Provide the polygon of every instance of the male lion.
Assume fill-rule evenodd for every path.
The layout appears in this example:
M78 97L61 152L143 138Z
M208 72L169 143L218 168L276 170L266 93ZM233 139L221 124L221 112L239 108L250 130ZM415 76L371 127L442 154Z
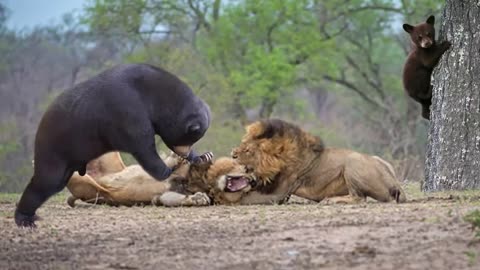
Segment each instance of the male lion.
M247 171L253 171L258 183L253 192L245 193L238 203L245 204L270 203L281 203L288 199L291 194L315 201L326 200L335 203L352 203L364 201L369 197L385 203L390 201L405 202L406 196L399 182L396 178L393 168L388 162L376 156L372 156L345 149L325 148L321 139L306 132L294 125L278 119L271 119L258 121L248 126L240 145L232 151L232 157L247 168Z
M195 163L189 163L173 153L164 162L171 168L175 168L174 173L164 181L159 181L153 178L140 165L125 166L118 152L112 152L101 156L87 164L87 175L81 176L76 172L70 179L67 187L72 194L67 201L71 207L75 207L75 202L78 198L88 203L131 206L138 204L149 204L169 206L199 206L210 205L210 202L227 204L231 201L237 201L241 191L248 192L254 180L252 176L246 175L244 167L231 158L220 158L213 162L211 152L200 156L200 161ZM229 193L225 194L227 179L229 184Z

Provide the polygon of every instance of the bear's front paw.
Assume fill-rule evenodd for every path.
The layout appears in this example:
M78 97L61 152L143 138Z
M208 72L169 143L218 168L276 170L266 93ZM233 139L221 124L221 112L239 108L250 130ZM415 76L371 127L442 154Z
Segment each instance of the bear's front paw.
M192 162L197 164L200 163L207 163L212 161L213 157L214 156L212 152L207 152L203 154L194 158Z
M452 45L453 44L449 41L444 41L441 43L441 47L445 50L448 50Z
M155 180L159 181L163 181L165 180L172 175L173 171L171 168L165 167L164 171L161 173L160 177Z

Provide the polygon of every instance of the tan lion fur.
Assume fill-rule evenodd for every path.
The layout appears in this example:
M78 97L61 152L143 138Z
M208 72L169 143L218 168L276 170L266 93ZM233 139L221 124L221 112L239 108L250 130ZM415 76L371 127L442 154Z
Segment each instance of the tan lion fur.
M90 203L97 203L113 205L123 205L130 206L138 204L149 204L171 206L201 206L210 204L210 199L207 194L213 197L217 203L228 203L228 198L235 194L227 194L225 199L223 195L224 184L220 186L216 183L224 181L227 174L244 174L244 168L231 158L220 158L213 162L208 162L197 164L189 164L173 153L164 161L170 168L176 167L172 176L163 181L158 181L153 178L138 165L134 165L122 168L117 164L124 164L118 152L111 152L100 157L90 162L97 166L97 171L110 173L95 174L96 178L92 177L87 166L87 173L84 177L76 173L72 177L67 186L72 195L68 200L68 204L73 207L77 199Z
M406 196L399 182L396 178L393 168L388 162L378 157L368 155L345 149L329 148L324 148L321 139L306 132L294 125L278 119L271 119L258 121L248 126L240 145L232 151L232 156L248 168L252 169L259 182L254 192L245 193L239 202L243 204L258 203L272 203L284 201L291 194L316 201L326 200L332 202L352 203L363 201L368 197L384 202L392 201L405 202Z

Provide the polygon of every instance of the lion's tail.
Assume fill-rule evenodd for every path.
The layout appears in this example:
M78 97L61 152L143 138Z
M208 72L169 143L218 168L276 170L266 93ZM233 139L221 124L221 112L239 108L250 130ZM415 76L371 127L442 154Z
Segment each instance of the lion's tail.
M92 185L99 191L109 195L110 194L110 190L106 188L101 185L95 180L91 177L86 177L88 178L88 182Z
M94 187L98 192L102 192L108 195L110 195L111 191L98 183L97 181L87 174L83 176L82 175L82 180L86 182L86 184L88 184Z
M383 165L394 180L393 186L389 188L389 194L394 198L397 203L402 203L406 201L406 196L403 190L398 182L398 178L396 176L395 170L391 164L383 159L377 156L372 156Z
M397 179L396 174L392 165L388 162L377 156L373 156L373 158L374 158L385 166L390 175L394 178Z

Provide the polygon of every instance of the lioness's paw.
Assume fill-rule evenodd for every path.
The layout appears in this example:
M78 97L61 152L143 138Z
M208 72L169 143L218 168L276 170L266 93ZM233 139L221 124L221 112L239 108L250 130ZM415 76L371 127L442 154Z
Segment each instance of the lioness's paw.
M188 200L190 201L192 206L206 206L210 205L211 201L207 194L202 192L198 192L194 194L189 196L188 195Z
M155 206L159 206L163 205L162 201L161 200L161 195L156 195L152 198L151 203L151 204Z

